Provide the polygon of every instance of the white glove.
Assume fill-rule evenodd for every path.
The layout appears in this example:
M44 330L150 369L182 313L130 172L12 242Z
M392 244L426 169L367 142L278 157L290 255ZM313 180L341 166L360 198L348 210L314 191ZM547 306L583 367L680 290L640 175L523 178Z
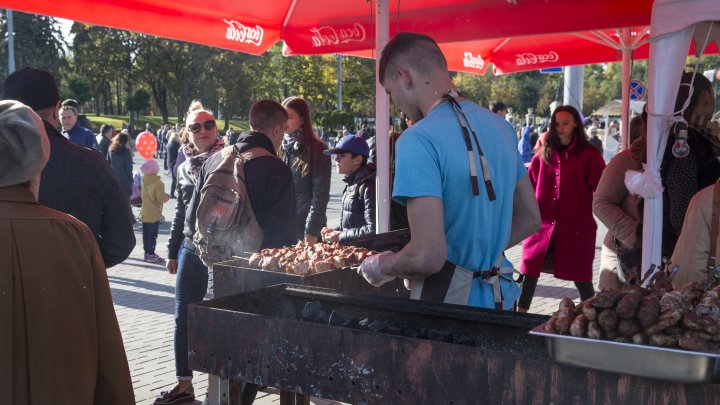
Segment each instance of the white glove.
M404 279L404 285L407 290L411 290L412 288L412 280L408 279Z
M380 258L385 255L389 254L392 252L386 251L375 255L367 257L361 264L357 271L359 275L361 275L371 284L376 287L379 287L386 283L395 279L395 277L383 274L380 269Z

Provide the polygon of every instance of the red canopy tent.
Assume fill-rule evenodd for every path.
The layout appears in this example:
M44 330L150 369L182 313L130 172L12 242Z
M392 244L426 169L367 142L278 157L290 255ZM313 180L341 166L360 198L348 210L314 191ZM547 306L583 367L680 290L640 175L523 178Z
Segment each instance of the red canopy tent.
M377 1L356 0L269 0L262 2L247 0L208 0L201 3L190 0L71 0L61 3L51 0L0 0L0 7L69 19L86 23L128 30L258 55L282 39L288 54L323 54L374 49L374 27ZM441 43L556 33L573 32L649 25L652 0L519 0L516 5L504 0L403 0L388 2L390 35L397 31L423 32L430 35Z

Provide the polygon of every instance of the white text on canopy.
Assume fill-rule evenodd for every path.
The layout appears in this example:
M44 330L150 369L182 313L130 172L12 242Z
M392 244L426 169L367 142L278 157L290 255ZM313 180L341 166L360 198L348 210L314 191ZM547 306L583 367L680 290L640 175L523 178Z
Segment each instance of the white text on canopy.
M483 59L479 56L474 56L472 52L464 52L463 63L464 67L478 69L482 69L484 65Z
M539 64L550 63L559 61L559 56L555 51L550 51L549 53L543 54L528 53L516 54L516 65L519 66Z
M313 47L319 47L332 45L345 44L352 42L363 42L366 38L366 32L364 27L359 23L354 23L352 26L343 28L335 28L330 26L314 27L310 29L312 36Z
M264 32L263 28L257 25L253 28L236 21L230 20L222 20L228 25L226 33L226 39L233 41L246 43L258 46L262 43Z

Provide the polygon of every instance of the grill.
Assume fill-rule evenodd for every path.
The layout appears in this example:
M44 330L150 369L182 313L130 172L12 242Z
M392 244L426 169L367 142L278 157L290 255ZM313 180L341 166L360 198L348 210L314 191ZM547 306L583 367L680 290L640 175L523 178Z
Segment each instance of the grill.
M282 390L353 403L390 404L474 404L480 401L490 403L646 403L651 398L662 398L669 403L712 404L720 393L720 387L714 384L681 384L582 369L555 364L550 359L543 339L526 333L533 327L547 320L546 316L514 313L416 301L390 297L346 295L328 289L304 286L280 285L191 305L189 309L189 319L192 325L189 338L190 368L231 379L276 387Z

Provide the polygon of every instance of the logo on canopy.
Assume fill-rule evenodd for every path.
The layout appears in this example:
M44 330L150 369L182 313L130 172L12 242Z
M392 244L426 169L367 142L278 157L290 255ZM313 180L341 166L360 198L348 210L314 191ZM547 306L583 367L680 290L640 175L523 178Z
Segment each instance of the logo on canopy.
M477 69L481 70L484 66L484 62L482 58L478 55L479 56L474 56L472 52L464 52L463 63L464 67Z
M555 51L551 51L545 54L526 53L516 54L516 65L519 66L541 64L555 62L559 61L559 56Z
M254 27L245 26L245 25L239 22L231 20L222 20L228 25L226 33L226 39L233 41L260 46L263 39L264 31L262 27L258 25Z
M310 28L312 36L313 47L319 47L342 44L346 44L352 42L363 42L366 38L366 31L362 24L358 23L354 23L352 26L341 28L337 28L329 26L316 27Z

